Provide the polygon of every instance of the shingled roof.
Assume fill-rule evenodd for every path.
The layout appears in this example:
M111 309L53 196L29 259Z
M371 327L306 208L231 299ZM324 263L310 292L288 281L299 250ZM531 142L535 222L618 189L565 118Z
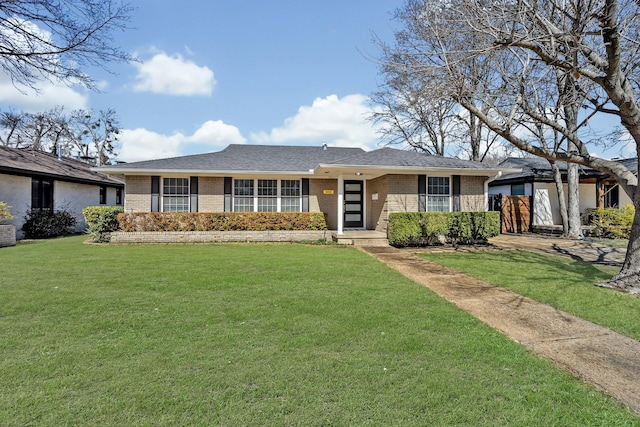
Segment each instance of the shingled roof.
M494 167L481 163L453 158L429 155L425 153L397 149L387 147L368 152L364 152L348 158L328 163L335 165L364 166L412 167L410 168L451 169L495 169Z
M31 149L19 149L0 146L0 173L25 176L39 176L51 178L61 181L110 186L120 188L124 187L123 183L108 176L91 170L92 165L69 158L64 158L60 159L54 155Z
M128 163L107 167L111 171L125 170L190 171L236 171L283 172L307 172L322 163L328 163L365 152L359 148L351 148L300 146L244 145L232 144L221 151L202 154Z
M528 157L522 158L510 157L501 162L499 166L509 168L516 168L521 169L521 172L508 174L494 181L494 183L504 183L525 178L532 178L538 181L553 181L553 175L551 166L548 160L540 157ZM581 178L592 177L601 177L607 174L599 171L582 165L578 165L579 174ZM631 171L637 174L637 158L630 158L626 159L622 159L616 160ZM556 162L561 174L567 174L567 162Z
M152 173L188 172L192 173L257 172L309 173L320 166L327 168L344 166L355 167L369 167L446 169L491 170L496 168L481 163L430 155L422 153L390 148L384 148L367 152L359 148L348 148L316 146L234 145L230 145L218 152L128 163L103 167L99 169L111 173Z

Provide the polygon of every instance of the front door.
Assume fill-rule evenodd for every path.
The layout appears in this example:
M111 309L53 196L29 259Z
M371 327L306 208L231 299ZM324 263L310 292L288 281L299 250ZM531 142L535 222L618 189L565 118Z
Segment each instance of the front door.
M363 181L344 181L344 228L361 228L364 226L363 215Z

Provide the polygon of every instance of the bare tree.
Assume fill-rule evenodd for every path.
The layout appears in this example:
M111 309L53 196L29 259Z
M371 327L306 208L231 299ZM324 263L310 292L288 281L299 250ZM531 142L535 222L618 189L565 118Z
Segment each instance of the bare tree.
M607 114L617 116L640 152L640 108L637 101L640 93L640 77L637 63L640 26L640 4L631 0L498 0L489 2L478 0L452 0L432 2L409 0L399 17L405 21L407 29L402 35L410 41L398 47L412 58L407 72L418 75L420 80L432 75L448 83L442 87L445 92L497 134L524 151L555 161L565 161L590 167L611 174L632 199L636 212L624 263L620 273L608 282L609 286L630 292L640 292L640 192L636 191L638 178L620 163L592 156L589 151L589 136L579 131L580 123L588 120L595 115ZM547 109L531 108L532 105L544 105L531 100L532 91L521 90L543 81L541 77L552 75L564 79L565 85L554 85L555 97L548 93L547 100L555 99L562 116L549 115ZM556 152L526 131L533 122L560 134L566 143ZM480 91L474 86L469 67L479 60L496 72Z
M422 151L432 155L444 156L448 147L462 137L462 124L456 113L458 107L452 99L431 97L432 90L424 83L407 80L405 75L394 75L395 67L388 67L385 75L387 79L381 89L371 95L372 102L383 108L373 112L370 117L372 121L383 125L379 132L384 140L390 144L406 145L418 151Z
M118 118L115 110L111 109L96 112L92 110L76 110L69 114L65 113L63 107L56 107L50 110L34 113L8 111L0 113L0 135L4 135L2 144L16 148L27 148L72 157L77 153L88 161L94 161L99 164L109 164L111 159L117 155L117 138L120 131Z
M83 69L95 66L105 68L107 63L129 61L132 57L113 45L113 32L127 29L127 23L133 8L127 4L114 0L14 0L0 2L0 67L10 76L14 84L34 87L37 82L43 79L81 85L95 89L95 82Z
M97 165L102 165L109 164L111 158L116 156L116 144L118 140L119 128L119 122L116 112L112 109L98 111L88 110L77 110L72 113L71 120L72 126L75 130L75 144L81 151L83 156L89 157L95 156Z
M481 121L467 111L462 112L460 107L450 95L448 90L450 83L444 74L423 70L429 63L415 54L419 51L433 51L436 47L430 45L433 41L437 45L439 41L426 37L414 37L415 34L424 34L430 32L430 26L440 26L442 21L431 21L442 7L437 1L424 5L423 11L428 18L422 19L414 14L414 7L420 2L410 1L406 9L397 11L398 18L404 21L408 28L396 34L396 46L389 46L378 38L373 41L381 48L380 73L384 79L379 91L372 94L371 100L382 107L381 111L374 112L370 118L375 122L384 124L381 131L382 137L391 143L407 145L415 149L436 155L443 155L447 152L455 151L474 161L482 161L501 140ZM492 70L482 60L468 66L468 83L480 91L492 77ZM470 37L465 42L473 45L474 39ZM486 109L490 108L491 99L487 99Z
M17 134L19 130L23 120L23 113L17 113L11 110L7 111L0 112L0 129L4 130L0 136L0 140L4 146L17 146L17 142L13 141L17 139Z

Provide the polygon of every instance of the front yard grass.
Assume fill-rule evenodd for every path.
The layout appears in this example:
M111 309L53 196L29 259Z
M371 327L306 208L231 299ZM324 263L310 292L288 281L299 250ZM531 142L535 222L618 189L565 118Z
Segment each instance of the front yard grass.
M547 304L561 310L611 329L640 341L640 298L613 290L594 286L595 283L605 281L618 272L619 268L598 265L568 258L517 250L488 251L421 254L425 259L453 269Z
M521 426L536 425L561 426L638 426L638 419L615 401L591 388L369 256L354 249L332 246L230 244L220 245L95 246L83 244L83 236L26 243L0 250L0 425L141 425L308 426L321 425L422 426L426 425Z

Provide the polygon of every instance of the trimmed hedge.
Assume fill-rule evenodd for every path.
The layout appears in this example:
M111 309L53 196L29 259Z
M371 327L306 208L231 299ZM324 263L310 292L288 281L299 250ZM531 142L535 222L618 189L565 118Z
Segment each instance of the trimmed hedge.
M150 212L148 213L122 213L118 215L119 228L124 232L191 231L255 231L278 230L328 230L324 212L246 212L190 213Z
M83 209L82 211L87 227L87 234L89 235L92 242L109 242L110 238L110 232L117 231L119 228L118 215L124 212L123 206L90 206Z
M500 232L500 212L414 212L400 213L389 213L388 234L389 244L395 246L433 245L439 243L442 235L448 241L454 244L485 244L490 237L497 236Z

